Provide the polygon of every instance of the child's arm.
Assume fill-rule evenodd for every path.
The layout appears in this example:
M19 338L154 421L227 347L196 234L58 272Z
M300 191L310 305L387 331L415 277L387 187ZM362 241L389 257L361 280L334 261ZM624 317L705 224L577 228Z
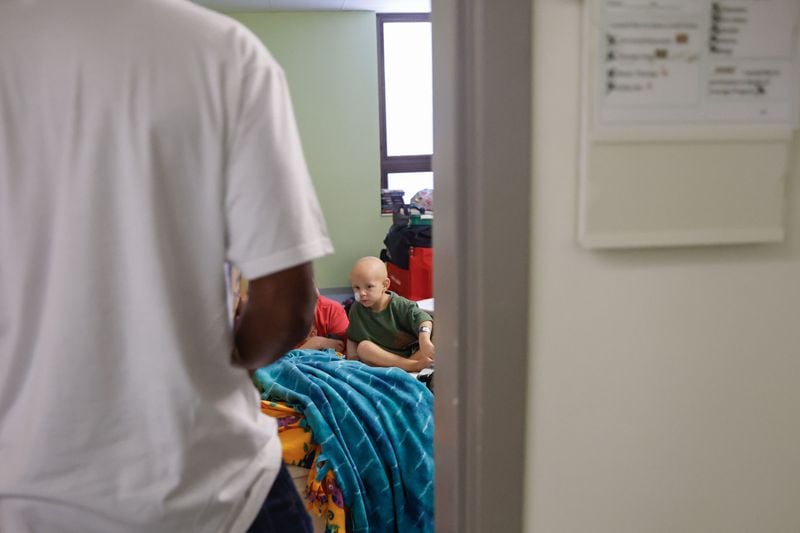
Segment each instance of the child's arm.
M421 353L421 357L429 358L433 362L435 351L435 347L431 340L433 321L426 320L419 324L418 331L419 350L417 354Z
M433 364L433 358L424 353L418 352L408 358L397 355L385 350L372 341L366 340L358 343L356 351L358 358L363 362L369 365L379 367L397 367L410 372L417 372L429 367Z
M300 347L301 349L320 350L331 348L340 353L344 352L345 345L343 341L339 339L319 336L311 336L306 339Z

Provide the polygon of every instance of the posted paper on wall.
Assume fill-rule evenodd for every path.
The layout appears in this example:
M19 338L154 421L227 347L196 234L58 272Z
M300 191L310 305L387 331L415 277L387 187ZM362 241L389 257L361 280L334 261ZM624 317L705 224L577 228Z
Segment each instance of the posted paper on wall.
M750 123L797 126L799 97L797 28L800 17L800 0L602 0L597 3L595 36L599 41L596 47L594 92L596 121L599 126L670 124Z

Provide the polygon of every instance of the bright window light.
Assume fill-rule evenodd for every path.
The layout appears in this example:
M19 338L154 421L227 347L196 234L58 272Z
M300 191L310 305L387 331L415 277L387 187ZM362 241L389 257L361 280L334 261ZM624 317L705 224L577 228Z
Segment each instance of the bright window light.
M395 156L429 154L433 153L432 90L432 47L430 22L386 22L383 27L384 37L384 52L386 119L386 147L388 156Z

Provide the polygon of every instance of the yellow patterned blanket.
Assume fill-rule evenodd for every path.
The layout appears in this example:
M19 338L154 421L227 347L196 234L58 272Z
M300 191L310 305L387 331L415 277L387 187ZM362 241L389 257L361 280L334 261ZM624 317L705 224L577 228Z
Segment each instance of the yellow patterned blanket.
M284 463L311 469L306 482L306 497L309 511L324 517L326 522L326 533L346 533L346 517L342 493L336 482L333 470L329 470L320 482L316 480L317 474L316 462L321 450L319 445L312 443L310 430L303 415L285 403L261 400L261 412L277 419L279 435L282 447Z

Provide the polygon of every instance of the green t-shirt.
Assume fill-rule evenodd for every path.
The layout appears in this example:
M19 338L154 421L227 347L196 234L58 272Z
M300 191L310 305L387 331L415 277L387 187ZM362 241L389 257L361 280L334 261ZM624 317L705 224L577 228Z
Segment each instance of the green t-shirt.
M430 315L418 307L417 303L398 295L391 291L387 291L391 298L389 305L382 311L376 313L356 302L350 307L349 318L350 324L347 330L348 339L357 343L367 339L374 342L387 351L406 357L410 356L415 350L415 346L418 341L418 327L423 322L432 320Z

